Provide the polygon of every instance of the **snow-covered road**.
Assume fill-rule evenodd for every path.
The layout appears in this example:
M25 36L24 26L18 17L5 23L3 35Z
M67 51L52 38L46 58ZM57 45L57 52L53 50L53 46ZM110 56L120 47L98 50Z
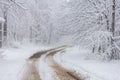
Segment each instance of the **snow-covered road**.
M64 68L58 64L58 63L54 61L53 56L58 52L62 51L67 47L65 46L61 46L63 47L59 47L51 49L45 51L41 51L36 53L31 56L27 62L26 66L27 65L26 69L23 70L25 70L23 74L22 80L45 80L41 74L43 74L39 72L41 72L41 69L39 69L39 61L43 61L45 65L46 64L48 66L50 67L45 67L44 65L44 68L48 68L52 70L50 71L54 72L50 75L53 76L51 79L48 77L50 76L46 76L51 80L85 80L79 77L73 72ZM46 74L49 73L48 71ZM46 80L49 80L47 78ZM41 65L43 65L42 63ZM40 59L41 58L43 59Z
M70 47L70 48L67 46L58 47L52 48L54 47L36 46L37 47L30 45L32 46L28 46L15 49L16 48L5 49L1 50L1 53L2 57L0 61L0 80L120 80L119 73L120 75L119 65L120 67L120 62L119 60L107 62L91 60L90 58L91 54L89 52L91 51L78 47Z

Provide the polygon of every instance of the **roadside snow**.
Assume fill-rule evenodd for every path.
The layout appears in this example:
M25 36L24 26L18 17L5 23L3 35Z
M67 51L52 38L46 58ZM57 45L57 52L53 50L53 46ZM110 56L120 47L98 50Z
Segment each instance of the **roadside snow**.
M81 49L83 48L73 47L75 48L70 48L66 50L66 52L61 54L61 53L58 54L54 56L54 59L63 66L68 69L70 69L75 70L75 71L89 80L120 80L120 68L119 70L120 64L120 60L112 61L108 62L97 60L90 60L92 59L87 56L90 55L90 51L89 50Z
M120 61L116 61L106 62L98 60L92 60L91 57L92 57L96 57L93 55L91 56L89 50L86 50L82 48L76 47L67 49L66 48L66 52L56 54L54 57L55 60L63 66L68 69L74 70L77 72L75 73L80 73L80 75L88 79L89 80L120 80L120 68L119 70L120 65ZM22 76L22 74L26 68L27 61L26 60L33 54L38 51L47 49L50 47L37 46L31 45L27 45L29 46L22 46L17 48L1 49L0 50L0 55L2 55L0 61L0 80L21 80ZM45 57L45 55L43 55L40 59L39 63L40 77L44 80L53 80L53 76L54 72L52 70L46 62Z
M0 80L21 80L23 71L24 71L26 66L27 62L26 60L33 54L38 51L42 50L47 49L47 47L39 46L29 45L27 46L23 46L25 47L21 46L20 48L14 48L4 49L0 49L0 53L1 51L0 55L2 55L2 59L0 59Z

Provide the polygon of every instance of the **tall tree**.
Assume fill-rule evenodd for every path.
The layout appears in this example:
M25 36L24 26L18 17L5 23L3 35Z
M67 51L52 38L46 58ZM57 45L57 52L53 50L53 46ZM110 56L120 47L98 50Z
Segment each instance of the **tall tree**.
M18 7L22 9L25 9L25 7L24 7L18 2L15 1L17 0L1 0L0 2L1 6L0 9L1 7L3 18L5 19L4 26L4 30L3 28L4 32L3 31L4 39L4 45L8 44L7 43L7 39L8 29L7 31L8 27L8 16L9 14L13 14L14 15L14 13L12 13L10 9L13 7L17 8Z

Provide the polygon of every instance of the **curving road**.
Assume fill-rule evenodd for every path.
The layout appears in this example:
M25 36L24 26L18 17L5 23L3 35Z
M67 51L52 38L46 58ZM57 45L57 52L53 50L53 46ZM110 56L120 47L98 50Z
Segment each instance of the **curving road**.
M67 47L68 46L62 46L60 47L59 47L51 49L45 51L41 51L34 54L30 57L27 63L27 67L24 72L22 79L23 80L42 80L39 73L39 69L38 62L41 57L44 56L44 62L47 63L48 66L51 67L52 71L53 69L54 75L54 80L86 80L84 79L83 79L77 76L78 75L73 72L64 68L61 66L55 61L54 62L53 56L58 52L65 50Z

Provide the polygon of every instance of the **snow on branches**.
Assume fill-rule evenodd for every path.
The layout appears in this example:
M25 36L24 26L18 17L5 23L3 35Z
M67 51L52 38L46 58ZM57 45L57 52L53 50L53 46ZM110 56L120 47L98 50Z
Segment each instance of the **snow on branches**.
M4 18L0 17L0 22L4 22L6 20Z

